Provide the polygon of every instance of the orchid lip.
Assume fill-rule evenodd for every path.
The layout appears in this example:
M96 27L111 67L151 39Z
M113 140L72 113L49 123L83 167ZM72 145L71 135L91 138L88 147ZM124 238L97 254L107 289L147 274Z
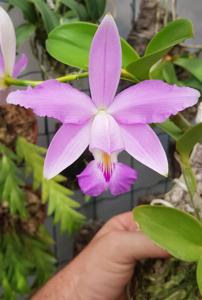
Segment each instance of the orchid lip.
M96 160L91 161L81 173L77 176L80 188L86 194L92 196L98 196L102 193L109 189L112 195L116 196L123 193L130 191L131 186L137 178L137 172L133 169L128 166L118 162L117 157L118 153L114 153L110 155L100 150L97 150L92 152Z
M98 150L94 150L93 153L94 156L97 163L98 168L102 171L104 177L106 182L109 182L113 173L115 166L117 162L117 153L109 154L103 151Z
M98 166L102 172L107 183L108 182L109 182L112 175L113 171L115 167L115 163L113 161L112 163L111 157L110 155L104 152L102 154L102 162L98 163Z

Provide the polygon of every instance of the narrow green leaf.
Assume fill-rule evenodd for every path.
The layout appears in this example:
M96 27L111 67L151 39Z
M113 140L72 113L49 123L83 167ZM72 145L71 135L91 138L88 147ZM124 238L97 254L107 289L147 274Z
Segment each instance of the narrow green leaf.
M133 211L134 215L134 218L139 224L144 233L146 234L160 246L166 250L177 258L187 261L198 261L201 255L202 249L202 224L197 220L189 214L173 208L158 206L143 205L143 206L136 207Z
M202 296L202 254L198 262L197 267L196 275L198 287L199 287L200 293Z
M196 178L193 172L192 168L190 164L189 159L188 157L183 157L185 156L180 155L181 160L180 162L182 173L184 177L185 182L191 197L193 197L196 191L197 187L197 186Z
M126 69L131 73L137 78L140 80L142 80L149 79L149 75L151 67L163 57L166 52L165 51L161 51L153 54L142 57L128 65Z
M30 23L25 23L21 25L16 28L16 43L18 48L21 44L22 44L28 39L29 39L34 32L36 27L34 27L36 26Z
M174 64L183 68L189 72L196 78L201 82L202 82L202 59L200 58L180 58L176 60L175 59Z
M175 140L177 140L183 135L183 131L170 120L169 119L164 122L159 124L156 124L156 126L157 126L169 135Z
M10 212L10 214L14 215L18 214L20 215L22 219L27 217L27 211L25 207L25 194L23 188L25 184L21 178L20 177L20 172L18 167L16 164L16 158L10 157L5 154L7 153L4 153L0 158L1 173L0 174L0 195L1 201L4 201L8 203L8 208Z
M163 28L160 32L155 35L148 45L146 49L144 57L139 59L127 66L127 70L141 80L148 79L150 70L153 65L165 55L167 54L172 47L180 43L186 39L191 38L193 35L192 23L188 20L184 19L179 19L172 22Z
M193 26L191 21L187 19L178 19L174 21L169 23L156 34L149 43L146 49L145 54L146 55L152 54L156 52L168 49L172 47L186 39L193 37Z
M171 84L177 84L178 82L177 76L175 70L175 68L172 62L166 62L162 71L164 80L168 83Z
M96 31L98 25L82 22L77 22L59 26L49 33L48 38L46 42L46 47L49 54L59 61L65 64L76 67L86 70L88 69L88 62L90 46L94 35ZM124 68L133 61L137 60L139 57L137 53L126 41L122 39L121 41L122 47L122 62Z
M177 142L176 144L176 148L179 153L183 154L183 156L189 157L190 154L196 144L202 142L202 123L200 123L193 126L185 132Z
M155 65L154 64L150 70L150 79L158 79L163 80L170 84L177 84L178 82L178 81L173 63L162 59L163 60L159 60Z
M79 20L84 21L85 21L89 20L89 16L87 11L84 5L74 0L61 0L62 3L68 7L73 11L74 11L77 16L78 16Z
M106 0L84 0L88 11L88 13L91 17L93 21L98 21L101 16L103 15L105 8L106 4Z
M35 5L36 9L40 12L45 28L47 33L48 33L52 30L59 24L59 20L57 16L54 11L50 9L48 5L42 0L28 0L31 2Z
M150 79L155 79L164 80L163 71L163 69L165 65L167 62L163 59L160 60L151 67L149 77L150 75Z
M191 87L197 89L202 93L202 82L201 82L193 76L189 76L191 77L189 78L188 79L179 81L179 84L183 86L186 86Z
M106 0L96 0L97 7L98 13L99 18L102 17L105 11L106 5Z
M193 197L195 193L197 188L197 184L196 179L189 161L189 157L193 149L196 144L202 142L202 123L200 123L194 126L193 126L189 129L177 140L176 144L176 148L180 156L180 162L183 175L189 192L192 197Z
M44 161L43 156L46 152L46 149L43 148L28 142L28 141L21 137L17 139L17 144L16 151L21 160L25 160L25 167L28 167L30 172L33 176L33 188L36 189L41 188L41 197L43 203L48 203L48 215L53 215L55 223L60 222L60 227L62 231L66 231L70 233L79 228L80 225L85 221L85 217L74 209L81 207L79 203L71 198L70 197L74 193L61 184L64 180L63 176L59 175L47 181L43 176L43 167ZM0 174L0 183L1 181L2 171Z
M13 6L16 7L21 10L24 16L25 20L27 20L31 23L35 23L36 21L36 13L33 4L26 0L8 0L8 3Z

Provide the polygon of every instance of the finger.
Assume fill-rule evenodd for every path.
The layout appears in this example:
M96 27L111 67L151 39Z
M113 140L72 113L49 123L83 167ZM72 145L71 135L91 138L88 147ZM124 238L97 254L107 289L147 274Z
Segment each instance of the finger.
M112 254L114 250L114 253L118 251L118 252L122 254L116 257L120 260L122 256L122 263L131 263L137 260L143 259L146 258L160 258L169 257L169 254L164 250L158 246L143 233L141 232L116 232L115 231L113 239L114 243L114 246L112 241L110 245L112 246L108 245L108 250L110 246L111 248Z
M112 231L116 231L114 230L121 231L129 231L134 232L139 230L139 226L135 221L133 218L133 216L132 212L125 212L127 213L123 213L112 218L102 227L97 234L96 233L95 239L99 238Z

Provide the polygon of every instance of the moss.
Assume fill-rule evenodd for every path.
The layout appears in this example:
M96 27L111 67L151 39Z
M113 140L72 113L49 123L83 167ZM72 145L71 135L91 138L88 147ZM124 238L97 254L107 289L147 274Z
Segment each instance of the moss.
M190 263L182 262L173 258L166 260L146 260L138 263L135 272L134 277L131 283L131 295L132 299L139 300L198 300L202 299L199 293L197 286L195 276L196 270L196 266L194 263Z

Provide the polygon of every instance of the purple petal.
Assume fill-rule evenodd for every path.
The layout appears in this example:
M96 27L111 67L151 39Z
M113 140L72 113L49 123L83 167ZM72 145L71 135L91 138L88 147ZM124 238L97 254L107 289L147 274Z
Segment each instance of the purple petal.
M15 64L13 74L14 77L18 77L26 68L28 63L28 59L26 55L25 54L21 54L16 63Z
M92 99L96 106L101 107L108 107L113 101L116 92L120 77L121 69L121 49L119 33L115 23L113 19L110 15L106 15L99 27L93 39L90 52L89 63L89 80Z
M100 112L100 113L96 115L92 124L91 137L90 146L90 150L97 149L101 150L109 154L115 152L121 151L124 147L123 140L121 134L121 132L119 126L113 117L108 114L104 112Z
M147 80L128 88L116 96L114 101L108 110L118 121L125 124L144 123L162 122L170 116L175 114L180 111L197 103L200 93L196 90L192 88L186 87L179 87L175 85L170 85L159 80Z
M81 154L82 154L89 144L90 136L90 131L91 123L86 123L88 124L82 125L66 124L62 125L52 140L50 145L45 159L44 168L44 176L48 179L52 178L70 165L76 160L78 159Z
M159 173L167 177L168 171L168 163L166 155L164 150L158 138L152 129L148 125L142 124L136 124L134 125L121 125L123 138L125 146L125 150L138 161Z
M17 104L26 108L32 108L35 113L40 116L46 116L55 118L59 120L64 123L82 123L89 119L96 111L96 109L91 100L87 95L72 87L71 85L58 82L55 80L48 80L34 88L29 87L28 89L24 90L19 90L12 93L11 92L7 99L7 102L13 104Z
M16 41L15 30L12 22L9 16L5 10L1 7L0 8L0 44L1 52L3 57L4 65L4 69L5 73L11 76L12 76L15 62L16 50Z
M137 173L135 170L128 166L122 163L116 163L115 169L113 173L109 183L109 187L111 194L115 196L124 193L129 192L131 188L131 186L137 178Z
M95 197L103 193L107 188L107 184L104 178L103 174L97 165L97 162L93 160L88 164L82 173L81 173L77 176L79 185L84 194L89 195Z

